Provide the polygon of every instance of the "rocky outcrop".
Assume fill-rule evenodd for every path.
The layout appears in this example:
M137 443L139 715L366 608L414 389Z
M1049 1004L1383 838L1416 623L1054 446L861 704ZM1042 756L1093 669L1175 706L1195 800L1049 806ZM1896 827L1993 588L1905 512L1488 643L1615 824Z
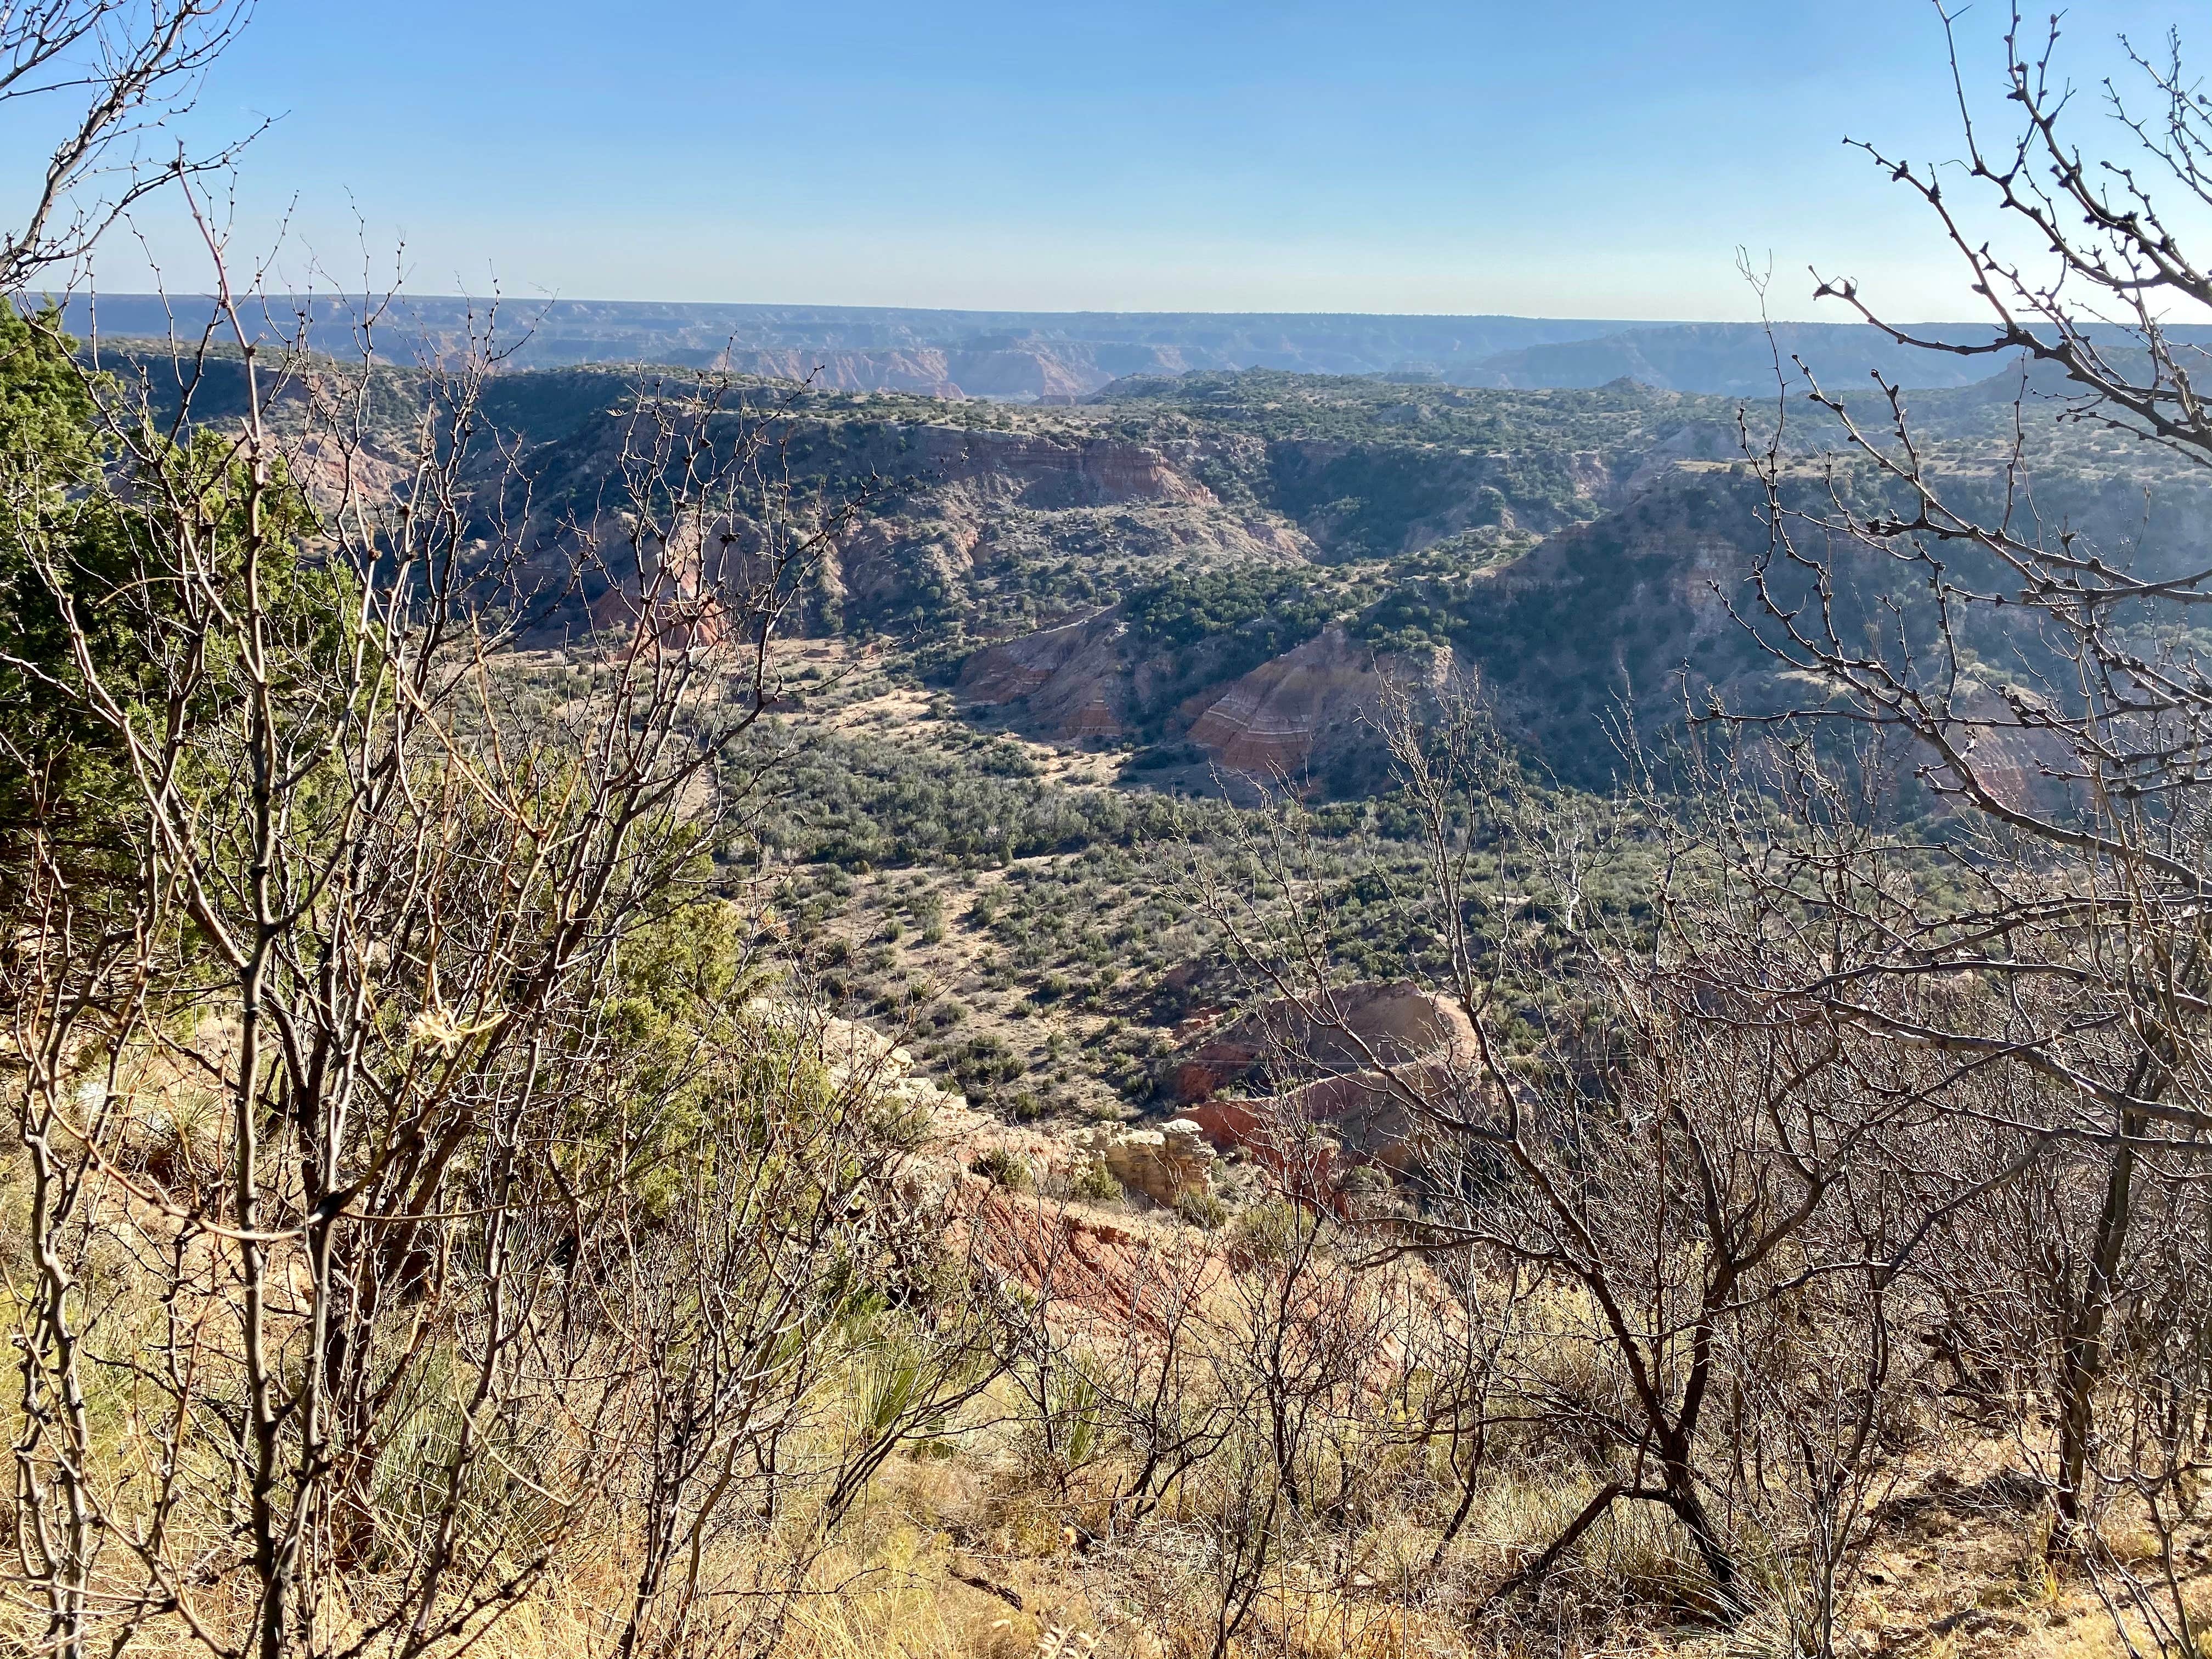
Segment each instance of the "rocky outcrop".
M1267 1067L1286 1081L1301 1072L1334 1080L1355 1076L1379 1066L1397 1067L1471 1057L1474 1044L1474 1027L1459 1005L1408 981L1358 982L1333 989L1320 998L1266 1002L1208 1036L1172 1067L1166 1080L1169 1091L1185 1103L1204 1101Z
M1210 1146L1224 1152L1240 1152L1273 1167L1285 1167L1286 1160L1325 1170L1333 1163L1375 1163L1401 1172L1413 1162L1417 1103L1444 1100L1461 1073L1440 1058L1395 1067L1392 1073L1366 1071L1322 1078L1272 1097L1245 1098L1219 1097L1182 1108L1179 1119L1194 1125Z
M1311 641L1248 673L1208 705L1191 727L1189 739L1232 770L1258 774L1296 771L1304 768L1321 725L1333 715L1375 701L1365 683L1376 676L1372 659L1362 661L1340 627L1331 627Z
M1213 1237L1165 1216L1143 1217L1121 1212L1109 1217L1086 1206L1046 1205L972 1181L955 1199L951 1231L951 1250L972 1249L974 1258L1030 1293L1041 1316L1056 1331L1102 1340L1117 1351L1133 1342L1147 1347L1171 1340L1182 1310L1206 1299L1231 1267Z
M623 641L650 635L664 650L678 651L715 645L728 637L728 612L716 596L692 597L673 595L647 599L624 587L611 587L586 606L592 632Z
M1194 507L1218 505L1211 489L1183 471L1158 449L1116 439L947 426L892 424L881 428L870 457L886 476L908 475L931 484L982 484L992 496L1036 509L1158 503Z
M1180 1102L1177 1120L1190 1124L1218 1151L1241 1154L1273 1170L1300 1191L1331 1192L1342 1170L1372 1164L1402 1172L1418 1156L1419 1107L1426 1100L1443 1101L1463 1085L1474 1057L1474 1028L1458 1004L1407 981L1355 982L1313 999L1267 1002L1207 1036L1171 1068L1164 1085ZM1260 1085L1270 1092L1235 1096L1222 1091L1238 1085Z
M1079 1154L1103 1162L1109 1173L1127 1189L1141 1193L1158 1205L1170 1208L1185 1195L1209 1191L1215 1155L1199 1124L1179 1117L1154 1130L1103 1124L1078 1134L1073 1142Z
M1026 698L1047 685L1073 662L1119 642L1127 629L1115 611L1107 610L1082 619L989 647L972 656L964 665L956 690L961 701L988 707Z
M962 349L920 344L896 349L742 349L731 354L728 366L740 373L810 383L827 390L913 392L951 399L972 397L1072 403L1108 384L1115 377L1081 345L1018 343L994 348ZM1151 352L1138 360L1146 368L1168 368L1170 358Z
M923 346L908 350L874 351L779 349L738 350L731 354L727 366L737 373L808 383L819 389L842 391L898 391L958 401L965 395L943 349Z
M1449 654L1439 651L1419 659L1403 655L1379 657L1352 639L1342 626L1332 624L1314 638L1244 675L1208 703L1192 725L1188 737L1229 770L1261 775L1298 774L1334 741L1375 741L1374 723L1385 689L1393 684L1433 690L1450 672Z
M1108 383L1112 377L1082 354L1035 345L1013 345L1000 349L957 351L951 356L954 372L963 386L976 395L996 398L1065 398L1071 401Z
M1978 676L1967 678L1954 695L1948 739L1965 761L1972 780L2003 806L2015 811L2051 813L2085 805L2089 796L2080 758L2062 734L2063 712L2051 708L2047 695L2038 688L2016 684L2004 685ZM1957 788L1960 781L1953 769L1946 765L1934 774L1948 788ZM1945 810L1962 810L1956 796L1943 799Z
M765 1029L787 1032L798 1041L805 1054L822 1067L824 1081L832 1091L862 1090L885 1103L921 1113L933 1122L970 1115L964 1096L942 1089L916 1071L909 1051L861 1022L818 1015L775 998L758 998L747 1005L746 1013Z
M1030 726L1042 734L1064 740L1120 735L1128 727L1130 677L1125 647L1127 627L1117 611L1111 611L987 648L968 659L955 695L971 706L997 706L1024 702Z
M1282 563L1297 556L1295 535L1262 514L1227 509L1192 474L1199 458L1123 440L1067 431L1007 430L905 422L853 422L819 440L839 469L892 481L872 509L840 537L823 566L823 591L834 591L845 621L888 615L910 628L918 603L938 624L1030 586L1036 562L1066 556L1102 586L1112 589L1183 568L1245 562ZM1109 729L1095 713L1071 724L1079 732Z

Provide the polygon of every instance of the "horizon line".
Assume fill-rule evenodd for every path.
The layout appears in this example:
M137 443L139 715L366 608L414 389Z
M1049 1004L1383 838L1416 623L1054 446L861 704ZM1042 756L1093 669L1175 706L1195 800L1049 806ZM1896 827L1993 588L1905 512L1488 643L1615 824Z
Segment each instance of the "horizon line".
M501 308L582 307L653 309L827 312L915 314L959 318L1010 317L1061 319L1225 318L1430 321L1510 321L1559 325L1595 324L1618 329L1710 327L1763 327L1875 328L1863 319L1633 317L1493 312L1224 309L1199 307L1126 309L857 304L801 301L738 301L613 298L416 292L396 289L380 294L315 290L276 292L241 297L241 309L276 301L309 301L318 305L435 303ZM212 292L167 293L157 290L39 290L38 297L69 307L125 301L167 306L216 301ZM1983 319L1916 319L1893 325L1900 328L1998 327ZM2165 327L2197 329L2212 325L2176 322Z

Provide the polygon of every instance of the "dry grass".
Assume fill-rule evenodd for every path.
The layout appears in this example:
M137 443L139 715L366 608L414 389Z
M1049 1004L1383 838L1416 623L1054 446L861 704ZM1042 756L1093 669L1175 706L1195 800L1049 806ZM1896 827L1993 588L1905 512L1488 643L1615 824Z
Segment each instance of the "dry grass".
M1022 1395L1002 1382L918 1453L895 1457L804 1571L775 1652L798 1659L1001 1659L1093 1653L1102 1659L1181 1659L1210 1651L1212 1632L1200 1483L1184 1482L1150 1526L1079 1549L1074 1528L1103 1528L1105 1493L1127 1471L1110 1455L1062 1485L1037 1466L1024 1435ZM1438 1557L1439 1524L1458 1500L1447 1476L1419 1457L1395 1467L1389 1501L1346 1525L1302 1522L1286 1533L1246 1628L1231 1650L1241 1659L1589 1659L1630 1654L1728 1659L1787 1653L1785 1595L1771 1582L1751 1616L1724 1630L1709 1620L1700 1571L1679 1529L1656 1504L1621 1503L1567 1554L1545 1585L1477 1621L1472 1615L1492 1589L1558 1534L1601 1479L1571 1446L1510 1442L1483 1476L1461 1537ZM2047 1564L2039 1510L2001 1445L1930 1437L1888 1508L1844 1610L1844 1652L1934 1659L2015 1654L2032 1659L2114 1659L2126 1650L2090 1578ZM632 1582L620 1506L568 1541L552 1574L471 1650L489 1659L587 1659L605 1653ZM1568 1299L1538 1310L1547 1387L1597 1403L1610 1387ZM726 1546L708 1565L708 1577L732 1588L776 1583L786 1537ZM0 1239L13 1295L22 1294L21 1170L11 1159L0 1176ZM93 1370L94 1419L120 1465L131 1418L112 1373ZM110 1316L118 1334L142 1328L157 1310L132 1293L118 1259ZM848 1371L818 1406L825 1426L852 1410L866 1379ZM179 1632L153 1626L133 1650L155 1654L191 1650ZM1232 1336L1236 1319L1216 1286L1214 1316Z

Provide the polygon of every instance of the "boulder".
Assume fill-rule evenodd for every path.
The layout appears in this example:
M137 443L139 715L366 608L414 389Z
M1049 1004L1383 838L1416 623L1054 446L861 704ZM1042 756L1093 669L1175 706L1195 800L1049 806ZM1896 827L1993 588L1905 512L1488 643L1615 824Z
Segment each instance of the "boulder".
M1199 1124L1178 1117L1156 1130L1102 1124L1074 1137L1076 1151L1102 1161L1109 1173L1127 1188L1141 1193L1163 1206L1171 1207L1185 1194L1208 1191L1216 1157Z

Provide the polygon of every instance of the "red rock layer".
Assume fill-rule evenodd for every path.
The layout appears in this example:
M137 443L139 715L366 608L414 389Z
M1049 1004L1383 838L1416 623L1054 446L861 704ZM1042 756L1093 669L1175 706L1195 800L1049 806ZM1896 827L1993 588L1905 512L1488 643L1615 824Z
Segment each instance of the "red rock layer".
M1123 645L1127 625L1112 611L986 648L968 659L955 695L970 704L999 705L1027 699L1031 726L1061 739L1118 736L1125 730L1128 676Z
M1246 674L1206 708L1190 729L1190 741L1211 751L1223 765L1233 770L1259 774L1294 772L1304 767L1321 723L1348 696L1358 701L1360 675L1373 676L1372 663L1359 664L1342 629L1334 626L1308 642Z

